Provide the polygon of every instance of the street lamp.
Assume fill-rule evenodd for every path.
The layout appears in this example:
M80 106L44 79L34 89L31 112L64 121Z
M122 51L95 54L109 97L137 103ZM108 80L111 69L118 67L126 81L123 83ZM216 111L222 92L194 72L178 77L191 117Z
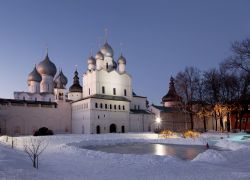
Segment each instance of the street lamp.
M159 139L160 128L161 118L159 117L157 117L155 121L157 124L158 133L158 137Z

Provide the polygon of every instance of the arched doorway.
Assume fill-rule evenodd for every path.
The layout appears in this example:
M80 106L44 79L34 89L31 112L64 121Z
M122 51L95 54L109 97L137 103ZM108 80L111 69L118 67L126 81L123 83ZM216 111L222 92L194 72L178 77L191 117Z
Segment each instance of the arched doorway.
M125 133L125 126L122 126L121 129L122 133Z
M100 134L100 126L98 126L100 125L96 126L96 133L99 134Z
M110 127L110 133L116 133L116 125L115 124L111 124Z

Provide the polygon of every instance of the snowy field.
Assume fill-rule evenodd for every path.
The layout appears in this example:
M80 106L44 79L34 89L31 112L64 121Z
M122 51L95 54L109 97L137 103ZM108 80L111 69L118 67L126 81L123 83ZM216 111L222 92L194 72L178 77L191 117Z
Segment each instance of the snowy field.
M39 158L39 170L33 168L30 160L23 150L23 143L28 141L31 137L18 137L14 139L14 149L10 147L11 137L6 144L7 136L0 136L0 179L12 180L13 179L31 180L35 179L42 180L70 180L81 179L92 180L96 179L101 180L153 180L164 179L173 180L177 179L194 180L210 179L212 180L219 179L228 180L243 179L250 180L250 139L241 140L244 134L230 134L229 139L227 134L213 133L207 133L196 139L173 138L163 139L159 139L157 135L148 133L140 134L114 134L92 135L60 135L41 137L48 146ZM80 146L97 145L113 145L119 143L129 143L132 142L144 142L157 143L195 145L204 145L208 142L219 147L228 149L231 151L218 151L209 149L199 155L194 159L190 161L182 160L174 157L166 156L116 154L93 151L79 148Z

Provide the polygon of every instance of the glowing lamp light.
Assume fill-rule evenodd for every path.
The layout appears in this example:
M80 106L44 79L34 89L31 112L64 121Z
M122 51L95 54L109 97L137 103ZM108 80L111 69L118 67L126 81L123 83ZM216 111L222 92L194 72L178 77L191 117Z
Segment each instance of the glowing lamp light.
M156 118L156 123L159 123L157 124L161 123L161 118L157 117L159 118Z

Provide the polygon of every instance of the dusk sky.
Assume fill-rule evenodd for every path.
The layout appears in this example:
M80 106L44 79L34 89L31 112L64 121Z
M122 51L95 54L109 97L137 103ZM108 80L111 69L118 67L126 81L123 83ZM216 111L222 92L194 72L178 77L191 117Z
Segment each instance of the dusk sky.
M73 72L77 64L81 77L87 68L86 60L90 54L90 49L93 48L94 55L97 51L99 42L104 43L104 29L108 27L108 41L114 50L116 61L121 52L120 43L123 43L122 51L127 60L127 71L133 76L133 89L139 95L147 96L151 104L160 104L161 98L167 93L170 76L175 76L177 72L182 70L187 66L195 66L203 70L218 66L220 62L230 55L230 44L236 40L240 40L250 37L250 0L181 0L122 0L66 0L0 0L0 98L13 98L13 91L27 91L27 76L32 71L34 66L44 59L47 43L51 60L56 64L57 68L62 68L69 81L67 88L72 84Z

